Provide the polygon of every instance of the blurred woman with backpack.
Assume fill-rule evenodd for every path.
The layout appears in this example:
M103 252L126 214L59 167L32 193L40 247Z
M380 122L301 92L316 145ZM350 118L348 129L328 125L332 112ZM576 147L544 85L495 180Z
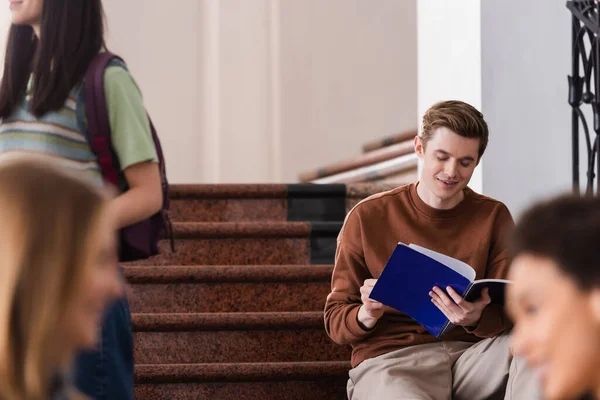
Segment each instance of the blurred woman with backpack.
M71 171L75 171L91 183L102 185L105 180L98 156L91 147L90 128L87 119L84 78L93 60L105 51L102 0L73 1L69 0L14 0L9 3L12 19L0 92L0 158L26 153L52 161ZM163 203L162 177L157 152L139 88L123 64L110 64L104 72L103 92L105 96L110 128L111 151L118 166L118 184L121 194L111 202L119 229L147 219L161 210ZM83 392L94 399L133 399L133 360L131 319L127 298L123 298L108 310L102 329L101 344L96 351L79 354L75 369L77 386Z
M123 285L118 271L114 214L109 204L109 197L105 191L67 174L52 165L25 157L25 160L0 160L0 266L0 378L0 400L70 400L79 398L70 380L73 357L76 350L94 347L98 343L103 312L109 304L122 295Z

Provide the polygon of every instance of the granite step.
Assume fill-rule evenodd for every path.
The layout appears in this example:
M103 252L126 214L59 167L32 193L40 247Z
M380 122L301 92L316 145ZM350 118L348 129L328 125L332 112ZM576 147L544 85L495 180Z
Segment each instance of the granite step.
M329 291L333 265L242 265L233 266L125 266L125 275L132 288L132 294L129 299L132 313L198 313L221 312L257 312L267 310L272 312L289 311L322 311Z
M136 378L136 398L158 400L202 400L206 399L235 400L306 400L346 400L346 385L350 362L327 361L323 362L254 363L192 364L166 365L137 365L135 370Z
M347 400L346 390L347 376L325 380L306 381L266 382L241 382L207 383L151 384L136 384L135 389L135 398L143 400L308 400Z
M343 221L346 214L357 202L373 194L392 189L394 184L350 184L315 185L309 184L262 184L170 185L171 197L170 214L173 221L200 222L240 222L263 221Z
M176 252L171 254L169 241L165 240L160 242L161 253L153 258L132 263L128 265L243 265L312 264L333 264L337 237L343 222L280 222L212 223L180 222L173 225Z
M137 364L231 363L268 362L346 361L350 360L350 347L336 345L330 340L324 331L323 312L264 312L262 313L208 313L186 314L133 314L134 342L134 353Z

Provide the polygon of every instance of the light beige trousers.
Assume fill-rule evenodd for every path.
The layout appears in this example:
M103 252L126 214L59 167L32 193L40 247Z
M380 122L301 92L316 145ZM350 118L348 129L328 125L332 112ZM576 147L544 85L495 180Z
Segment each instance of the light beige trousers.
M491 400L496 399L519 400L535 400L541 398L537 382L532 371L526 368L523 360L512 356L509 347L509 337L504 335L473 344L462 342L441 342L414 346L366 360L350 371L347 391L349 400L363 400L370 399L379 400L414 399L425 400Z

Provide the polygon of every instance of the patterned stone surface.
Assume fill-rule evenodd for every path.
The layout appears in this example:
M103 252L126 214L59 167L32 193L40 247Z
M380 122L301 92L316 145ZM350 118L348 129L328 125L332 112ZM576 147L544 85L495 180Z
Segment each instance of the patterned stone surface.
M173 234L176 239L218 238L230 238L259 237L257 238L304 237L310 235L311 229L311 224L307 222L253 222L239 223L235 222L219 223L212 223L180 222L173 224Z
M170 214L173 221L195 221L218 222L227 222L236 221L240 222L249 221L285 221L287 217L287 199L283 198L269 199L210 199L176 199L171 201L170 210Z
M129 299L132 312L139 313L195 313L218 312L301 311L323 311L325 299L330 290L330 283L333 266L305 265L285 265L263 266L242 265L240 266L203 266L125 267L125 275L132 288L132 295Z
M156 267L124 266L124 273L130 283L150 283L181 282L185 283L196 282L202 283L215 282L230 282L239 283L256 282L260 283L271 282L312 282L329 281L334 265L229 265L217 266L213 265L183 266Z
M311 381L265 382L239 382L192 384L148 384L136 385L136 399L147 400L268 400L301 400L314 399L343 400L347 399L345 387L347 378L343 377L334 379Z
M175 252L171 252L171 242L166 240L160 242L160 253L157 257L126 264L131 265L229 265L317 264L333 263L337 236L342 226L341 222L281 222L223 223L174 223L174 236Z
M129 265L143 265L147 266L166 265L247 265L310 264L310 238L287 238L212 238L192 240L175 240L176 252L171 254L169 244L164 241L160 243L161 252L158 256L145 260L134 262Z
M137 313L132 315L133 328L137 332L161 332L201 330L222 330L241 329L258 330L281 329L308 329L321 328L323 324L323 312L258 312L254 313L184 313L180 314L170 313Z
M171 364L241 362L330 361L347 361L350 357L350 352L348 348L337 345L330 340L322 328L296 330L292 329L262 330L240 329L238 330L206 330L166 332L135 332L134 337L134 353L136 361L143 364Z
M288 400L325 399L329 400L346 399L346 385L350 362L329 361L325 362L238 363L183 364L159 365L137 365L135 370L136 388L136 399L152 400L159 399L193 400L201 399L238 400L242 399L257 400Z
M240 222L263 221L286 221L288 213L287 185L276 185L264 184L262 185L172 185L170 214L173 221L202 222ZM347 183L346 200L348 210L361 200L373 194L392 189L398 185L394 183ZM318 187L322 185L314 185Z
M136 365L136 398L143 399L319 399L344 399L350 355L349 348L336 345L324 333L322 308L329 288L332 266L311 265L311 242L316 250L327 233L308 223L287 223L289 185L173 185L172 190L172 215L175 225L177 253L170 254L166 240L160 244L164 252L158 257L125 267L127 278L133 286L132 311L149 311L134 314ZM357 185L353 193L360 195L362 189Z
M220 283L209 282L205 283L140 284L133 284L130 302L132 312L145 313L185 313L228 312L258 312L266 310L273 311L315 311L324 309L325 299L330 291L330 282L298 282L232 283L228 282Z
M135 361L141 364L237 363L262 362L345 361L350 358L350 348L336 345L326 335L323 328L323 312L287 312L283 313L269 312L260 313L217 313L195 314L133 314Z
M135 369L135 379L138 384L151 383L184 383L217 382L302 381L328 380L338 378L347 378L347 374L351 367L350 362L328 361L326 362L308 362L246 363L219 363L197 364L161 364L148 365L138 364Z
M283 184L222 184L218 185L170 185L171 198L170 213L173 221L185 221L228 222L259 221L264 220L268 221L285 220L287 211L286 197L287 193L287 185Z
M232 198L278 198L285 197L287 190L287 184L185 184L181 185L170 185L170 196L172 199L193 198L219 198L223 199Z

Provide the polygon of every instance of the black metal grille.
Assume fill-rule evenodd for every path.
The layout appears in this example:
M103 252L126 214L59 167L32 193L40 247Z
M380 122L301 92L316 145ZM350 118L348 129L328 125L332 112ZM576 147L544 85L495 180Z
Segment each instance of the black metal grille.
M597 0L575 0L567 2L567 8L572 12L572 74L568 77L569 87L569 103L572 108L572 134L573 188L574 192L579 193L580 184L579 149L580 125L582 128L587 150L586 195L591 195L594 191L594 181L596 177L596 171L600 176L600 154L599 150L600 124L600 45L599 41L600 31L600 5ZM592 127L595 134L593 139L582 108L590 105L593 116L593 123ZM600 189L600 179L595 183Z

